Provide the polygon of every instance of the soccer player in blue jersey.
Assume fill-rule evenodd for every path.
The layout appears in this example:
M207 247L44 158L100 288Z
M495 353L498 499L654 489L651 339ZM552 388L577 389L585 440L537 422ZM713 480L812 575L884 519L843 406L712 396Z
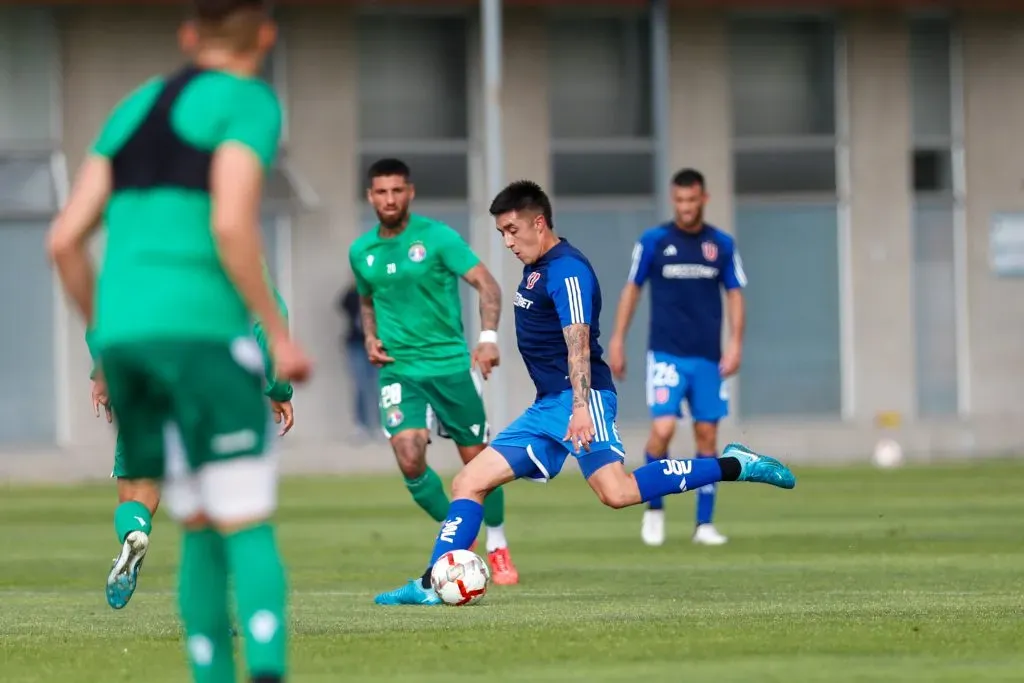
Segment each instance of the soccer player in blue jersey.
M704 178L697 170L683 169L673 179L674 220L644 232L634 249L631 271L620 298L613 335L609 345L609 364L618 380L625 376L625 338L644 283L650 283L651 305L646 382L652 425L646 448L646 461L653 462L666 458L685 399L692 417L697 459L716 457L718 422L728 414L728 398L725 379L738 371L741 359L744 322L744 303L741 291L747 282L737 249L731 236L704 222L704 208L708 200ZM719 546L728 540L712 524L717 485L708 484L697 491L694 543ZM651 499L643 518L641 537L645 544L658 547L665 542L664 504L660 497ZM722 350L722 288L725 292L730 334L724 354Z
M610 369L604 361L598 335L602 300L597 277L589 261L577 248L555 234L550 200L537 184L525 180L512 183L496 196L489 208L507 247L524 263L523 278L514 297L516 337L519 351L538 392L534 403L461 470L452 483L452 503L439 531L425 574L395 590L377 596L375 602L384 605L435 605L441 602L430 586L430 568L445 552L469 548L478 534L486 495L499 486L522 477L544 482L558 475L568 455L574 456L585 478L603 504L613 508L622 508L723 481L749 481L790 489L796 485L794 474L776 459L755 453L740 444L729 444L720 458L653 461L630 473L624 467L624 450L615 423L617 399Z

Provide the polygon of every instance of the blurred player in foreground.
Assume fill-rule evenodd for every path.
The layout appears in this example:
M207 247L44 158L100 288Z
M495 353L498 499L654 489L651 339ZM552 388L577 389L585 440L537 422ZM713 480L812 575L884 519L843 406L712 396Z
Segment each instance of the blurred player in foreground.
M377 227L361 236L351 247L349 257L359 291L366 347L370 361L381 368L379 378L381 419L408 489L415 502L437 522L443 521L450 505L441 478L425 461L432 419L436 416L442 434L454 440L463 462L470 462L485 448L489 434L478 371L486 380L499 361L497 330L502 299L497 281L457 232L445 224L408 212L415 193L408 166L398 159L381 159L370 167L368 197L380 221ZM504 491L497 487L485 500L486 546L495 584L518 584L518 573L511 559L504 531ZM476 349L470 354L465 339L458 279L462 278L479 292L481 328Z
M729 444L720 458L656 461L628 473L624 466L624 449L615 426L617 399L611 373L603 360L599 337L601 294L596 274L584 254L555 234L550 200L540 187L528 180L510 184L493 200L490 209L507 247L524 263L523 278L514 299L517 345L537 390L537 400L456 476L453 485L453 501L438 535L425 575L395 590L377 596L375 602L384 605L437 605L441 601L430 585L430 568L445 552L469 548L479 531L485 496L496 487L521 477L543 482L557 476L569 454L574 455L585 478L601 502L612 508L622 508L722 481L758 482L788 489L796 486L793 472L774 458L756 454L740 444Z
M180 32L183 48L194 61L176 73L145 82L113 110L79 173L68 202L50 229L49 249L64 286L93 332L99 362L123 445L125 478L161 480L166 509L184 528L178 593L193 680L205 683L233 683L236 679L227 587L232 586L250 679L255 683L279 683L285 679L287 642L286 579L271 519L276 509L278 469L263 382L264 360L251 329L253 318L262 324L280 381L303 381L311 372L311 363L291 337L264 275L259 220L262 185L280 144L281 109L273 89L256 77L277 33L261 0L192 0L193 15ZM87 244L103 218L108 234L98 286Z
M160 483L158 479L130 477L122 438L118 434L111 477L117 478L118 504L114 516L115 531L122 546L120 553L115 559L106 581L106 598L112 609L122 609L128 604L136 588L138 575L149 546L153 518L160 501ZM253 335L257 341L264 359L264 371L266 382L264 393L270 401L275 423L282 425L278 436L287 434L295 423L292 403L293 389L291 383L278 380L275 373L266 335L260 323L256 321L253 326ZM108 423L113 421L107 386L96 362L97 356L92 343L88 343L94 362L92 378L92 404L97 417L104 411ZM287 320L289 310L275 288L273 292L282 316Z
M737 249L731 236L704 222L704 208L708 199L703 174L686 168L673 177L674 220L644 232L634 249L630 274L619 301L613 334L609 346L609 364L618 380L626 376L625 339L644 283L650 282L651 304L646 383L652 426L645 450L648 463L666 458L685 399L692 416L697 458L714 458L717 454L718 422L728 415L728 397L725 379L739 371L744 327L744 303L742 292L746 279ZM710 483L697 491L694 544L722 545L728 540L712 525L717 486ZM642 522L642 541L648 545L659 546L665 542L664 504L660 497L650 500ZM725 294L731 336L723 355L722 350L722 288Z

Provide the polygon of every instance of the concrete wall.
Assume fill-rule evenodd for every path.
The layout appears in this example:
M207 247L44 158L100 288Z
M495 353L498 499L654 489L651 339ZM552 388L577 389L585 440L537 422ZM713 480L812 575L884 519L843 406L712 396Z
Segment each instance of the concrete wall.
M968 205L965 250L969 353L969 415L940 424L913 421L914 399L909 166L908 40L903 18L885 13L848 16L845 25L850 156L850 251L842 255L852 272L852 362L846 381L853 383L851 419L842 423L727 424L725 438L739 437L796 459L863 457L880 433L871 424L877 410L898 410L912 418L898 433L910 450L954 453L1017 449L1024 446L1024 344L1024 280L994 280L987 268L988 217L995 211L1024 210L1019 160L1024 157L1024 16L963 18ZM286 94L290 118L289 157L320 197L320 206L293 216L289 289L295 330L318 360L318 379L297 394L297 428L286 442L288 469L320 471L393 467L384 446L358 448L344 442L349 426L349 384L338 342L342 324L332 308L335 295L348 278L346 253L359 228L355 152L358 134L353 9L295 10L284 14ZM154 73L171 70L178 61L174 37L176 11L85 9L62 11L64 146L74 168L108 110L127 89ZM672 12L671 56L672 166L695 165L706 171L713 196L710 214L716 222L731 230L733 204L726 20L721 14ZM506 13L504 124L506 180L527 176L546 184L550 179L545 24L539 11L516 9ZM43 477L105 475L111 431L92 417L88 401L88 359L77 320L63 312L60 341L66 390L61 407L67 415L63 454L0 457L0 476ZM473 244L501 274L504 291L511 292L519 281L519 264L495 245L485 210L488 199L481 181L483 140L480 99L472 100ZM500 393L512 414L532 399L532 388L509 338L500 375L489 388L492 406ZM640 451L644 425L621 429L632 452ZM455 463L445 447L432 456L442 468ZM511 334L511 306L501 329Z

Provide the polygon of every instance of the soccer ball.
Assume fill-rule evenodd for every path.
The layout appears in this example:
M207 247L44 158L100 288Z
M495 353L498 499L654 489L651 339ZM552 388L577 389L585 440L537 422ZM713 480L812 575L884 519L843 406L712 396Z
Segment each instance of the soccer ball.
M899 443L891 439L882 439L876 446L872 459L875 466L880 468L887 469L897 468L904 464L904 457L902 448Z
M480 601L486 593L490 578L489 570L485 561L470 550L456 550L444 553L431 568L431 583L434 590L445 604L456 606L468 605Z

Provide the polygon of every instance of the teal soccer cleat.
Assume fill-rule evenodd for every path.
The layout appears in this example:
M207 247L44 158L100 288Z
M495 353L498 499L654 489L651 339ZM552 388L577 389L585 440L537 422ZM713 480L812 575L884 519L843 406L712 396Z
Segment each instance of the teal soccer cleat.
M148 536L145 532L137 530L128 534L124 542L120 555L115 559L106 583L106 596L109 606L116 610L124 608L130 600L137 586L138 575L148 548Z
M433 590L422 588L421 580L417 577L398 589L377 595L374 602L379 605L419 605L426 606L441 605L441 600Z
M786 489L793 489L796 484L796 478L788 467L774 458L756 453L744 445L737 443L731 443L723 449L722 457L734 457L741 463L741 472L737 481L763 483Z

